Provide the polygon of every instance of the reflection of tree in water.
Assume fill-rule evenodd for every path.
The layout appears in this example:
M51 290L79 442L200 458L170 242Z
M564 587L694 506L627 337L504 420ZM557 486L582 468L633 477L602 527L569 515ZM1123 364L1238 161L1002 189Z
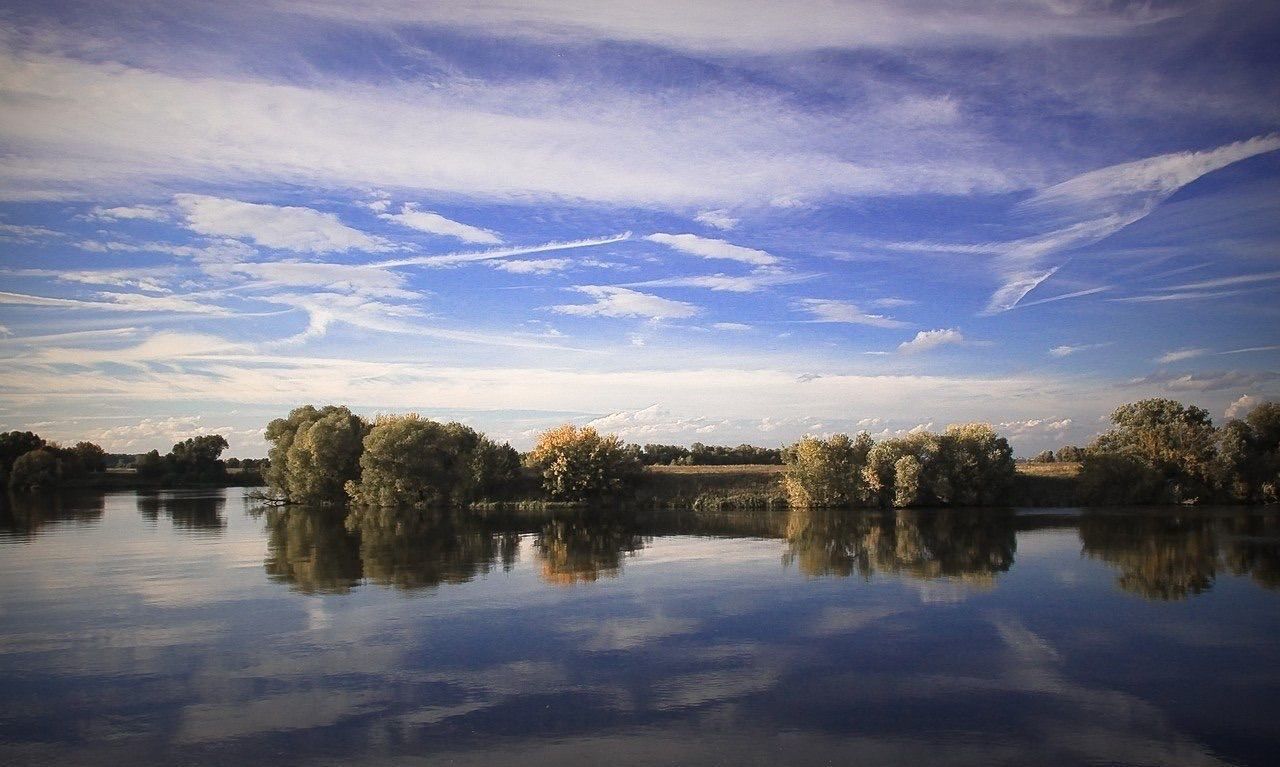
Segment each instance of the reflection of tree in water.
M139 514L151 521L155 521L162 515L169 517L175 527L179 529L202 531L222 531L227 525L223 512L226 502L225 496L207 494L188 496L165 493L148 493L138 492L136 501Z
M613 515L584 515L559 518L545 523L535 538L535 549L541 562L541 572L544 580L555 585L569 585L595 581L602 577L615 577L619 574L624 557L639 550L647 541L635 531L634 526Z
M865 579L876 573L908 575L920 579L953 578L976 583L992 583L995 573L1007 571L1012 564L1017 546L1013 514L999 510L858 511L795 509L789 513L787 528L788 547L783 562L788 565L795 563L802 573L812 576L860 574Z
M64 522L83 524L99 521L102 517L105 509L105 497L100 493L6 494L0 490L0 529L8 534L11 538L28 539L36 535L47 526Z
M346 513L344 509L296 506L268 509L265 514L268 537L268 553L265 562L266 573L273 579L287 583L294 589L303 593L345 593L358 583L362 573L358 536L348 531L344 524Z
M358 508L352 510L346 521L347 529L359 533L364 577L372 582L407 589L435 587L442 583L464 583L483 573L489 573L500 564L504 571L512 569L518 555L519 535L462 512L435 510L408 510L385 508Z
M1123 589L1149 599L1168 600L1183 599L1210 589L1220 571L1238 575L1248 575L1265 588L1280 588L1280 516L1273 512L1260 514L1242 511L1232 514L1194 512L1141 514L1087 514L1081 519L1080 532L1084 554L1119 568L1117 584Z
M1154 600L1182 599L1208 590L1214 581L1218 567L1216 531L1212 517L1192 514L1141 514L1137 515L1087 514L1080 521L1080 535L1084 554L1119 568L1116 584L1124 590Z
M1222 554L1226 567L1235 575L1250 575L1254 581L1265 588L1280 589L1280 513L1269 512L1265 514L1244 514L1225 519L1226 536L1222 542Z

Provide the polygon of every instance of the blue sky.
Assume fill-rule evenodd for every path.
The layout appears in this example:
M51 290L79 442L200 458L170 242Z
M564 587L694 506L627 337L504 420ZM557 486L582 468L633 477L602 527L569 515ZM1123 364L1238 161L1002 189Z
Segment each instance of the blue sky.
M1116 404L1158 394L1206 406L1219 421L1280 392L1280 8L1269 2L848 2L450 2L253 2L3 3L0 45L0 426L139 452L208 430L227 434L237 455L261 455L264 422L301 403L344 402L367 414L409 410L468 423L525 448L538 430L562 422L591 423L636 441L781 444L807 433L866 430L880 437L967 420L993 421L1022 454L1090 439Z

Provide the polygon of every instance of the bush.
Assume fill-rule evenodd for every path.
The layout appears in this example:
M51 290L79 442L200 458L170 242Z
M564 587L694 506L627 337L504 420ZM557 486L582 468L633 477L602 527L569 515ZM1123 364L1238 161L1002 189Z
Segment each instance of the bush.
M825 440L813 437L806 437L784 451L785 468L783 482L789 505L798 508L844 507L860 503L865 499L862 472L873 443L868 433L861 433L854 440L843 434L836 434Z
M469 427L456 423L442 424L411 414L379 419L365 438L359 462L360 480L347 482L346 491L353 502L364 506L422 508L452 504L462 505L481 497L500 492L514 481L518 471L517 458L509 446L498 446Z
M24 454L46 446L45 440L31 432L9 431L11 432L0 433L0 483L8 483L11 471L16 461Z
M53 489L59 486L62 476L62 467L60 458L54 449L42 447L27 452L16 459L9 474L8 483L11 490L22 492L28 491Z
M526 462L541 473L544 489L553 499L575 501L594 500L616 495L632 487L641 472L640 464L619 438L613 435L601 435L591 427L578 428L567 424L542 433Z

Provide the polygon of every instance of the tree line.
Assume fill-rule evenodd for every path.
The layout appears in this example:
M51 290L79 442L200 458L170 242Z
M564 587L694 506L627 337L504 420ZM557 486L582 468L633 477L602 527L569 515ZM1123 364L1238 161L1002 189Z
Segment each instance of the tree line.
M119 465L114 459L121 456L106 453L100 445L82 440L69 448L47 440L32 432L11 431L0 434L0 485L19 492L50 490L71 486L82 486L103 475L109 467ZM163 456L156 450L137 455L132 462L138 478L160 485L193 484L216 484L225 480L228 462L219 459L228 444L224 437L215 434L195 436L177 443Z

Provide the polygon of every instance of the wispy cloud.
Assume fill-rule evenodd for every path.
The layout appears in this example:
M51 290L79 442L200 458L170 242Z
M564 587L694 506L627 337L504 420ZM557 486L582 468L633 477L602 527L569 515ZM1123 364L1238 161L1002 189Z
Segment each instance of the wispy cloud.
M1209 350L1200 348L1188 348L1178 350L1170 351L1156 358L1154 361L1160 364L1170 364L1203 356L1209 353Z
M1084 344L1070 345L1061 345L1053 347L1049 351L1049 355L1060 358L1070 356L1080 352L1110 346L1111 342Z
M401 212L395 214L385 213L380 214L380 218L423 232L456 238L470 244L502 244L502 239L495 232L449 219L437 213L419 210L416 204L407 203L402 206Z
M698 307L688 303L666 299L653 295L619 287L601 286L578 286L574 289L596 300L589 304L575 304L552 306L552 310L559 313L578 316L633 317L655 320L687 318L697 315L701 311Z
M1099 241L1145 217L1176 191L1207 174L1248 158L1280 149L1280 134L1270 134L1203 151L1171 153L1106 167L1073 178L1040 191L1021 206L1022 212L1053 227L1045 234L1004 243L995 261L1004 281L990 299L983 313L994 314L1016 307L1026 295L1054 274L1061 265L1046 263L1051 259L1060 259L1068 252Z
M904 322L882 315L867 313L851 302L827 299L809 299L802 299L795 304L795 308L808 313L814 318L810 322L829 323L841 323L865 325L879 328L896 329L910 327L909 323Z
M247 239L260 246L275 249L315 253L343 252L352 250L380 252L394 249L388 240L356 230L342 223L336 215L304 207L245 202L226 198L181 193L174 198L185 219L186 227L202 235Z
M1271 281L1280 280L1280 270L1219 278L1159 288L1162 291L1190 291L1205 290Z
M759 266L777 265L781 259L765 251L733 244L722 240L702 237L692 234L678 234L656 233L645 237L646 240L662 244L684 253L710 259L721 259L738 261Z
M625 232L618 235L597 238L545 243L537 245L502 248L483 251L462 252L384 260L369 265L379 267L424 266L445 267L550 252L609 245L630 239L631 233Z
M698 213L695 217L695 221L719 229L728 231L736 228L740 220L730 215L728 211L722 209L720 210L711 210Z
M140 220L156 222L169 220L169 214L163 207L151 205L134 205L111 207L94 206L88 215L94 219L108 221L133 220Z
M662 278L627 284L627 287L682 287L703 288L715 291L743 293L752 293L761 291L768 287L798 283L814 279L818 275L810 274L800 274L774 268L763 268L746 275L728 275L720 273L712 275L694 275L679 277Z

